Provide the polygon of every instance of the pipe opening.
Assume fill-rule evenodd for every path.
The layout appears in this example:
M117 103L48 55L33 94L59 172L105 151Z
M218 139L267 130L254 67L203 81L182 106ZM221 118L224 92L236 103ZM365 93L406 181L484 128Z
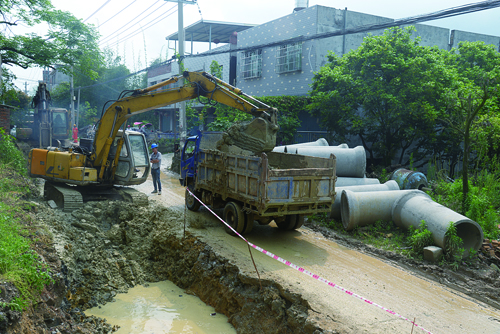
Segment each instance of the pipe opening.
M457 235L463 240L463 247L465 250L464 256L468 256L470 249L478 250L481 246L484 236L481 228L476 222L469 220L462 220L464 221L459 221L455 223L457 231Z
M346 191L344 189L341 194L341 218L344 229L349 231L354 227L349 225L351 225L351 220L349 204L349 196L348 196Z

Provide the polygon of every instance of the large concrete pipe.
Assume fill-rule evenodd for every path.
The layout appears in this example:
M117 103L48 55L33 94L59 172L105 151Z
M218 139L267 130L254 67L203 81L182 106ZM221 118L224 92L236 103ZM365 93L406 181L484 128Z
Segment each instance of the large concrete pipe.
M380 184L379 180L375 178L366 178L346 177L337 177L335 185L337 187L355 186L359 185ZM339 193L339 197L340 195L340 191Z
M405 193L410 192L422 192L418 190L385 191L375 192L354 192L344 188L341 195L341 217L344 228L349 231L353 229L357 226L364 226L372 224L379 220L386 221L392 221L392 210L394 202Z
M341 218L341 197L342 191L346 189L355 192L372 192L389 191L400 190L400 189L396 181L390 180L382 184L375 184L361 185L341 187L336 186L335 190L337 195L331 209L330 218L338 219Z
M393 222L399 226L407 228L411 226L418 228L422 221L426 222L428 230L432 232L435 245L445 249L446 238L445 235L451 221L456 226L457 234L463 241L463 246L465 250L464 257L469 256L469 250L473 249L477 251L481 247L484 236L481 226L476 222L440 204L435 202L426 193L420 192L418 193L406 193L395 201L392 210L392 216Z
M397 169L391 174L390 179L396 181L401 189L415 189L422 190L423 187L428 187L428 182L425 175L423 173L402 168Z
M332 153L336 156L336 175L344 177L355 177L362 178L365 176L366 168L366 154L363 146L358 146L354 148L343 148L332 146L324 147L326 146L311 146L307 147L300 147L296 148L295 152L288 152L291 153L295 153L308 156L321 157L329 158Z
M284 152L286 147L288 153L295 153L295 149L299 147L310 146L329 146L329 144L326 139L322 138L319 139L313 142L308 142L304 143L287 145L281 146L277 146L272 150L275 152Z

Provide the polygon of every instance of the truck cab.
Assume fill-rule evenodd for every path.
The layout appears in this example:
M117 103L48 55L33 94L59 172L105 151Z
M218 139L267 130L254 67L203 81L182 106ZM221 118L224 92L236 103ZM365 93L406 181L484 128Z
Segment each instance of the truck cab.
M208 131L204 132L198 131L197 135L195 136L188 137L181 151L181 173L180 184L183 186L187 186L190 184L195 182L196 178L196 174L200 149L216 149L216 144L222 137L223 132L218 132Z

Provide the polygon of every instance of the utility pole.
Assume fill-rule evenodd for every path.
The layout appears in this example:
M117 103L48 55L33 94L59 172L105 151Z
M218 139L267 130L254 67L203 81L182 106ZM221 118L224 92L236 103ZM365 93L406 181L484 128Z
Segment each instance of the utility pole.
M78 94L77 107L77 115L76 122L78 128L79 125L79 114L80 108L79 110L80 102L80 92L81 90L79 86L78 90Z
M27 87L27 83L25 80L25 94L28 94Z
M76 124L75 118L74 105L74 91L73 72L73 66L71 66L71 71L70 90L70 100L71 118L71 128L73 128L73 124Z
M179 68L179 74L182 75L183 69L183 63L184 50L185 38L183 22L183 8L184 4L196 4L196 0L164 0L171 2L178 2L178 28L179 50L179 58L178 62ZM179 117L180 139L180 147L183 147L187 136L186 127L187 127L186 112L186 101L180 102ZM184 79L180 79L180 84L184 85Z
M2 69L2 57L0 53L0 98L2 97L3 91L2 92L3 79L2 74L3 76ZM2 98L2 104L4 103Z

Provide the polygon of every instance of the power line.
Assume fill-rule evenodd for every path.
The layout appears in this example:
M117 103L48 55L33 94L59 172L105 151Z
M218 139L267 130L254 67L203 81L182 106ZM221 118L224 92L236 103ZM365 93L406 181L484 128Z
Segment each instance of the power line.
M112 0L107 0L106 2L93 13L82 22L85 22L98 12L110 2Z
M100 27L115 17L126 9L138 0L133 0L130 4L126 6L118 12L105 21L103 23L99 24L99 28Z
M102 38L99 44L102 44L108 40L113 38L115 37L114 35L119 32L122 33L128 30L133 27L132 23L138 18L158 3L161 0L158 0L135 17L113 32L106 37ZM148 14L143 18L140 19L139 22L145 19L151 15L157 10L159 9L166 4L168 3L166 2L165 2L157 8L152 12ZM121 32L119 31L128 26L130 26L128 28Z
M195 54L186 56L183 58L190 58L210 56L225 53L246 51L287 44L299 42L303 42L315 39L320 39L337 36L347 35L376 30L386 29L392 27L400 26L435 20L454 16L461 15L494 8L500 7L500 0L489 0L482 2L464 5L426 14L401 19L397 19L391 22L370 25L366 25L348 29L316 34L309 36L300 36L290 39L273 42L247 47L239 48L228 50L213 51L200 54Z
M199 54L184 55L184 59L189 58L204 57L233 52L243 52L262 48L269 47L297 42L302 42L315 39L321 39L335 36L348 35L358 33L384 29L397 26L412 24L440 19L500 7L500 0L490 0L451 8L435 12L401 19L397 19L392 22L361 26L349 29L317 34L306 37L301 36L284 41L280 41L263 44L247 47L225 50L207 52ZM100 85L119 80L128 78L141 73L173 62L176 59L170 59L159 64L145 68L125 76L113 79L105 82L87 86L80 88L82 89Z
M133 37L143 31L150 28L160 22L165 18L170 16L176 12L176 10L170 13L167 13L171 10L175 8L176 7L173 7L166 12L162 14L161 14L150 22L149 25L145 26L144 28L142 27L139 28L128 35L117 41L109 45L108 46L108 47L112 47L123 42L128 39ZM154 21L157 20L156 22Z

